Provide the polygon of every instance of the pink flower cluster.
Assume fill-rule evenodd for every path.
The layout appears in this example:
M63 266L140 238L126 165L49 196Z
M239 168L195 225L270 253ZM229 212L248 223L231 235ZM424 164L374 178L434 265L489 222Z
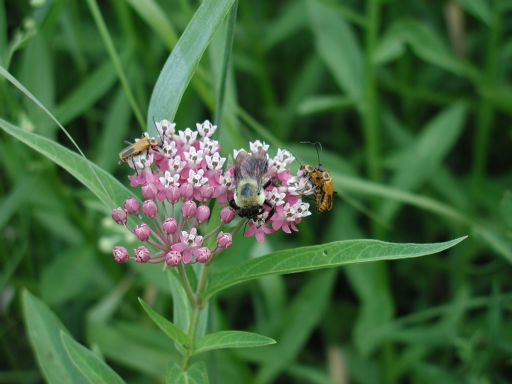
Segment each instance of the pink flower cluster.
M232 237L246 219L241 219L238 225L227 231L223 226L230 223L238 214L229 204L233 198L235 188L234 169L232 165L226 165L226 159L220 155L220 144L211 137L217 128L208 121L196 125L197 130L185 129L176 132L175 124L165 120L156 123L160 141L158 146L144 150L126 161L136 174L129 176L131 187L140 187L143 202L132 196L125 200L122 207L113 209L112 217L115 222L126 227L144 244L135 249L132 257L124 246L116 246L111 253L118 263L132 259L138 262L165 263L170 266L196 262L205 263L232 244ZM269 218L270 207L264 206L265 211L259 216L249 220L246 236L255 236L258 241L263 241L265 235L281 229L285 232L297 231L296 224L309 214L309 204L301 200L301 196L313 194L314 188L309 179L298 171L297 176L291 176L288 167L295 159L287 150L279 149L276 156L268 159L268 172L263 178L263 183L269 179L273 182L265 189L266 200L275 208L275 213ZM209 202L213 199L223 207L220 211L220 224L207 233L200 235L201 225L209 220L211 214ZM249 144L253 154L262 148L267 153L269 146L259 140ZM211 249L205 246L205 240L216 237L215 246ZM139 223L132 227L128 221L130 215Z

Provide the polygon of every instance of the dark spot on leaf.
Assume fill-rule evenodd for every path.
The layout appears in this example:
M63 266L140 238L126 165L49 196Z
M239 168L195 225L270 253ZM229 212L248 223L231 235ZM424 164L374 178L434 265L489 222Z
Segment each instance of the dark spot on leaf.
M327 250L323 250L322 252L323 256L327 256L328 254Z

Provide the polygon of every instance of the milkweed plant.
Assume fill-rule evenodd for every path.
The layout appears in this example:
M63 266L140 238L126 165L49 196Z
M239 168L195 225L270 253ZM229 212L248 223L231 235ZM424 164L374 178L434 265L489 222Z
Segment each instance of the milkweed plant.
M338 241L295 248L293 241L303 222L316 215L313 203L321 188L306 172L289 149L273 147L257 138L231 153L224 151L217 131L223 128L207 120L196 124L195 128L177 129L175 122L159 118L173 116L189 82L177 77L191 78L195 69L193 63L176 72L172 69L188 60L197 64L213 35L232 5L233 1L204 1L178 43L155 86L149 108L148 116L156 115L155 132L144 134L143 139L152 144L121 159L124 167L130 167L129 190L111 175L94 165L86 158L70 151L54 141L0 119L0 128L38 151L68 171L110 206L112 220L137 241L136 246L114 245L111 254L122 270L128 262L136 269L150 268L149 264L159 264L170 281L173 304L173 319L160 314L148 303L139 298L142 308L171 341L168 372L162 372L166 383L207 383L211 367L206 364L205 353L219 349L264 347L275 348L273 357L279 355L279 339L244 330L225 330L209 321L209 308L212 298L225 289L266 276L296 273L336 267L354 263L413 258L443 251L459 243L463 238L438 243L418 244L400 244L367 239ZM96 354L75 341L46 306L26 291L23 298L23 309L30 339L47 382L62 382L62 371L70 378L67 382L75 382L122 383L123 379ZM240 257L224 268L214 268L217 262L244 237L263 243L279 232L284 233L287 241L284 248L258 257ZM69 135L52 114L8 72L1 68L2 75L28 96L40 107ZM186 61L180 56L190 42L194 41L194 49ZM240 172L249 179L247 189L239 187ZM89 1L95 18L101 18L101 12ZM244 170L240 158L252 163ZM249 207L239 203L245 200L254 202ZM200 40L196 36L209 37Z

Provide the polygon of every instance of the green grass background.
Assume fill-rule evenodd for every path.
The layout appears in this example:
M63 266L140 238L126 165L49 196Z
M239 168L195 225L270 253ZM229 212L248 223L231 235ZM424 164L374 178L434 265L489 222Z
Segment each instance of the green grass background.
M333 211L304 220L297 235L275 234L262 244L237 236L233 248L216 262L220 268L270 251L343 239L372 238L396 242L435 242L470 234L470 238L444 254L403 261L350 266L337 270L265 278L224 292L210 306L211 329L248 329L277 339L277 346L251 350L213 352L207 359L211 382L343 383L338 377L348 377L352 383L507 383L512 376L512 267L511 124L512 0L404 1L357 1L299 0L295 1L240 1L233 30L233 48L224 91L219 89L223 75L224 46L229 23L223 24L207 49L177 111L175 122L183 129L207 118L220 125L219 138L224 156L258 138L290 150L303 161L317 163L315 148L300 141L322 142L321 161L333 174L337 195ZM19 296L25 287L49 305L77 340L99 351L128 383L161 381L172 353L169 343L149 321L136 300L139 295L163 313L173 313L168 286L158 267L114 264L109 254L112 246L129 240L109 219L109 212L92 194L62 169L4 132L0 132L0 322L0 383L35 383L43 381L24 326ZM0 63L54 113L91 160L127 184L127 169L117 166L117 154L127 140L140 135L155 82L166 59L197 8L198 1L114 0L99 3L120 62L113 62L86 1L28 1L0 0ZM68 140L39 108L6 81L0 78L0 118L71 147ZM118 64L125 70L125 88L118 75ZM222 111L216 96L225 93Z

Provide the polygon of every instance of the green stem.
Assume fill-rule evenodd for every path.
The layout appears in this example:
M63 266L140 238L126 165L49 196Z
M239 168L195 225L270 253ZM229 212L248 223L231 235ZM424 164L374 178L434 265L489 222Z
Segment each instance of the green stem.
M189 281L184 268L181 264L178 267L178 272L187 296L189 300L191 306L194 307L196 299Z
M140 110L137 104L128 82L120 60L100 10L96 1L97 0L87 0L88 4L98 29L117 72L122 85L133 111L138 123L143 131L146 131L146 126Z
M378 121L377 98L375 74L375 66L373 60L377 42L380 16L380 0L371 0L368 2L367 15L367 29L365 39L366 46L365 59L365 72L366 78L364 91L365 107L363 113L363 121L366 144L367 171L370 179L373 181L379 181L381 171L379 157L379 138Z
M480 189L486 166L489 140L491 129L494 119L494 111L492 101L488 98L483 98L478 110L477 115L476 133L474 139L474 155L472 167L472 182L473 192L477 192ZM487 45L486 64L484 75L480 82L480 87L486 87L490 85L494 89L496 85L496 79L498 52L501 33L501 27L500 0L496 0L494 5L493 20L490 33L489 41Z
M196 334L199 317L201 312L205 306L206 302L201 297L203 293L207 283L209 271L208 265L204 264L202 266L199 282L198 282L195 294L196 295L192 294L193 298L192 305L193 308L191 322L190 322L187 334L189 341L189 346L186 351L183 357L182 364L182 368L185 372L188 368L194 351ZM179 266L182 268L184 266ZM185 272L183 269L183 273Z
M225 98L226 80L229 66L233 43L234 37L234 30L236 21L238 2L239 1L235 0L231 10L227 24L227 29L225 38L224 51L222 62L221 70L220 79L218 87L217 103L214 120L217 124L221 124L222 114L223 110L223 106Z

